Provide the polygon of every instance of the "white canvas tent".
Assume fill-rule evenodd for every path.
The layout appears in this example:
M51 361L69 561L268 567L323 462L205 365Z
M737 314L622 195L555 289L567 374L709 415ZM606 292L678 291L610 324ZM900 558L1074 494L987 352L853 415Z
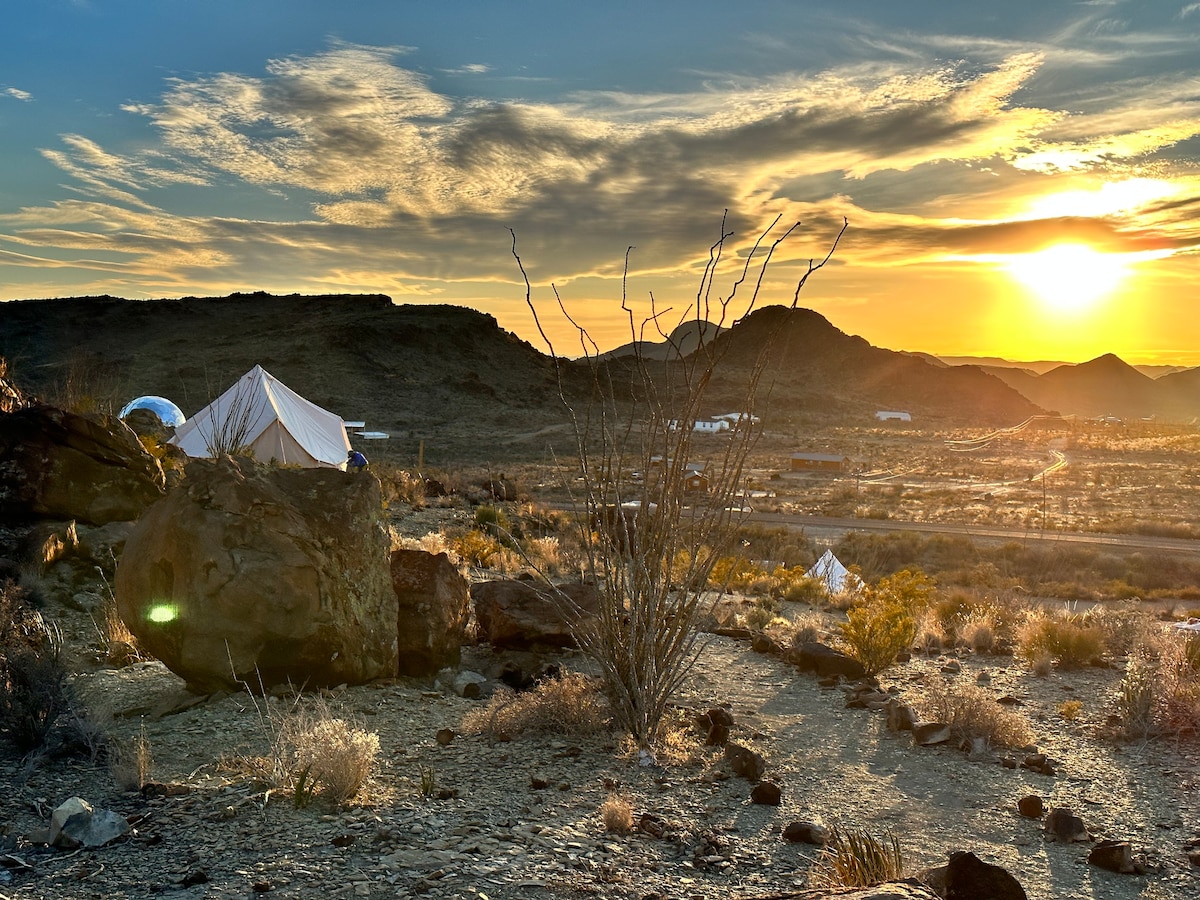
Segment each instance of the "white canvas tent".
M257 365L214 401L180 425L171 441L192 457L213 457L215 450L248 447L258 460L305 467L340 467L345 465L350 446L342 418L309 402Z
M845 566L838 560L831 550L827 549L812 567L805 573L805 577L822 581L830 594L836 595L846 591L849 573Z

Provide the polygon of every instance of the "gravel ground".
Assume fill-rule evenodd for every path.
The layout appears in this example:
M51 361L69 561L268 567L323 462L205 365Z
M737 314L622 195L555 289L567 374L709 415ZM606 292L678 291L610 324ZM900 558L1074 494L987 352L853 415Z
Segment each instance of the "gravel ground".
M754 897L802 889L817 848L782 841L781 828L797 819L898 834L911 869L944 863L950 850L966 849L1013 872L1032 898L1200 898L1200 870L1189 865L1184 848L1200 836L1200 761L1195 744L1116 744L1099 736L1120 672L1108 669L1034 677L1006 657L960 655L961 674L942 675L945 658L918 657L885 673L882 684L913 698L926 678L974 679L987 670L989 691L1019 697L1056 775L1001 767L997 755L975 761L949 747L915 748L909 735L888 733L881 713L844 707L845 694L727 637L709 641L679 702L694 713L727 702L736 720L732 738L760 752L783 795L780 807L753 805L748 781L732 776L721 752L697 745L697 760L687 765L641 765L616 737L518 737L508 743L460 733L445 747L435 739L439 728L459 729L465 714L480 704L410 679L326 692L333 711L378 733L381 747L377 776L353 805L340 810L317 801L303 810L247 779L237 757L265 753L270 733L249 695L228 695L164 717L153 713L184 698L181 681L154 661L76 676L77 688L90 704L132 714L114 720L112 731L128 740L143 730L154 753L153 779L179 793L154 797L119 791L107 767L82 760L0 761L5 790L0 817L9 844L0 871L0 898L252 897L335 898ZM1088 845L1045 842L1040 822L1019 816L1015 801L1028 793L1076 811L1096 838L1127 838L1148 863L1147 876L1114 875L1086 864ZM30 843L51 809L73 794L129 817L135 826L128 836L97 850L65 851ZM615 785L632 800L635 817L651 812L666 823L664 836L606 833L597 809ZM463 665L483 670L496 662L486 647L469 649ZM1065 697L1082 701L1080 718L1066 723L1054 710ZM447 799L423 799L422 778L431 776Z

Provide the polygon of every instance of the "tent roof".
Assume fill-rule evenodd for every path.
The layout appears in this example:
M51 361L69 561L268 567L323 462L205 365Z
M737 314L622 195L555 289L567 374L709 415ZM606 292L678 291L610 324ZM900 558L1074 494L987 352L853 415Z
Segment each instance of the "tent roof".
M831 550L827 549L812 567L805 573L805 577L822 580L830 593L835 594L842 592L845 588L849 572Z
M302 465L336 467L344 464L350 445L340 417L312 403L286 386L257 364L214 401L180 425L172 441L194 457L211 457L215 449L233 449L237 446L249 447L260 460Z

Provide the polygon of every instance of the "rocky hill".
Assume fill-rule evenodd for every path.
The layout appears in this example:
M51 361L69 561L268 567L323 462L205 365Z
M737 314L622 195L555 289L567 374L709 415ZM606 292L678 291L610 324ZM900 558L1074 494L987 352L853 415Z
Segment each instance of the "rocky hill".
M257 363L314 402L350 420L366 420L369 429L388 432L413 455L419 442L452 458L481 457L503 436L537 434L566 422L554 360L499 326L493 317L466 308L446 305L396 305L382 295L278 296L256 293L224 297L133 301L108 296L0 303L0 355L10 361L15 380L36 394L115 409L142 393L166 396L190 416ZM812 310L766 307L719 336L713 345L725 357L714 381L712 413L739 408L748 369L763 347L773 347L763 394L767 414L823 413L869 419L875 409L894 408L964 424L1012 424L1038 411L1034 404L977 367L941 367L911 356L871 346L863 338L846 335ZM581 362L559 366L568 396L580 397L592 380ZM622 370L629 362L613 359L614 384L629 383Z

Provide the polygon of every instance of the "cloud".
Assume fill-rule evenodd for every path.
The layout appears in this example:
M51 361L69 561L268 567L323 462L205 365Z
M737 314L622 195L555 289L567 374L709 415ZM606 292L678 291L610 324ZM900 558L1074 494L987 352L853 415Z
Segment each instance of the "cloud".
M32 95L28 92L15 87L9 87L4 89L3 94L15 98L15 99L28 102L32 100Z
M1080 112L1033 103L1032 87L1048 64L1045 53L986 51L987 63L929 64L911 59L754 79L713 76L691 91L660 93L586 92L535 102L517 97L503 102L436 92L425 76L397 64L405 48L338 44L320 54L272 60L260 76L232 73L172 81L158 102L128 104L124 110L153 124L161 138L155 146L127 153L109 152L85 136L71 135L43 155L69 176L77 199L0 216L0 232L24 247L57 248L92 260L101 249L128 275L156 286L192 285L217 276L246 283L328 287L332 273L363 281L354 288L422 292L435 282L513 280L508 228L514 228L534 280L620 276L625 247L637 245L632 264L641 272L667 272L702 265L723 209L742 249L774 215L803 220L819 246L851 217L844 258L880 266L1034 245L1055 228L1072 229L1098 242L1154 241L1120 230L1128 221L973 224L966 208L954 219L872 208L853 198L892 173L906 173L905 190L935 206L968 166L987 166L1012 178L1129 166L1197 133L1200 115L1181 84L1107 85L1104 90L1125 92L1115 106ZM182 189L226 191L233 185L244 208L292 209L293 215L221 217L186 212L171 196ZM472 65L458 70L485 75L486 66ZM827 185L814 197L800 186ZM1149 93L1163 103L1138 105Z

